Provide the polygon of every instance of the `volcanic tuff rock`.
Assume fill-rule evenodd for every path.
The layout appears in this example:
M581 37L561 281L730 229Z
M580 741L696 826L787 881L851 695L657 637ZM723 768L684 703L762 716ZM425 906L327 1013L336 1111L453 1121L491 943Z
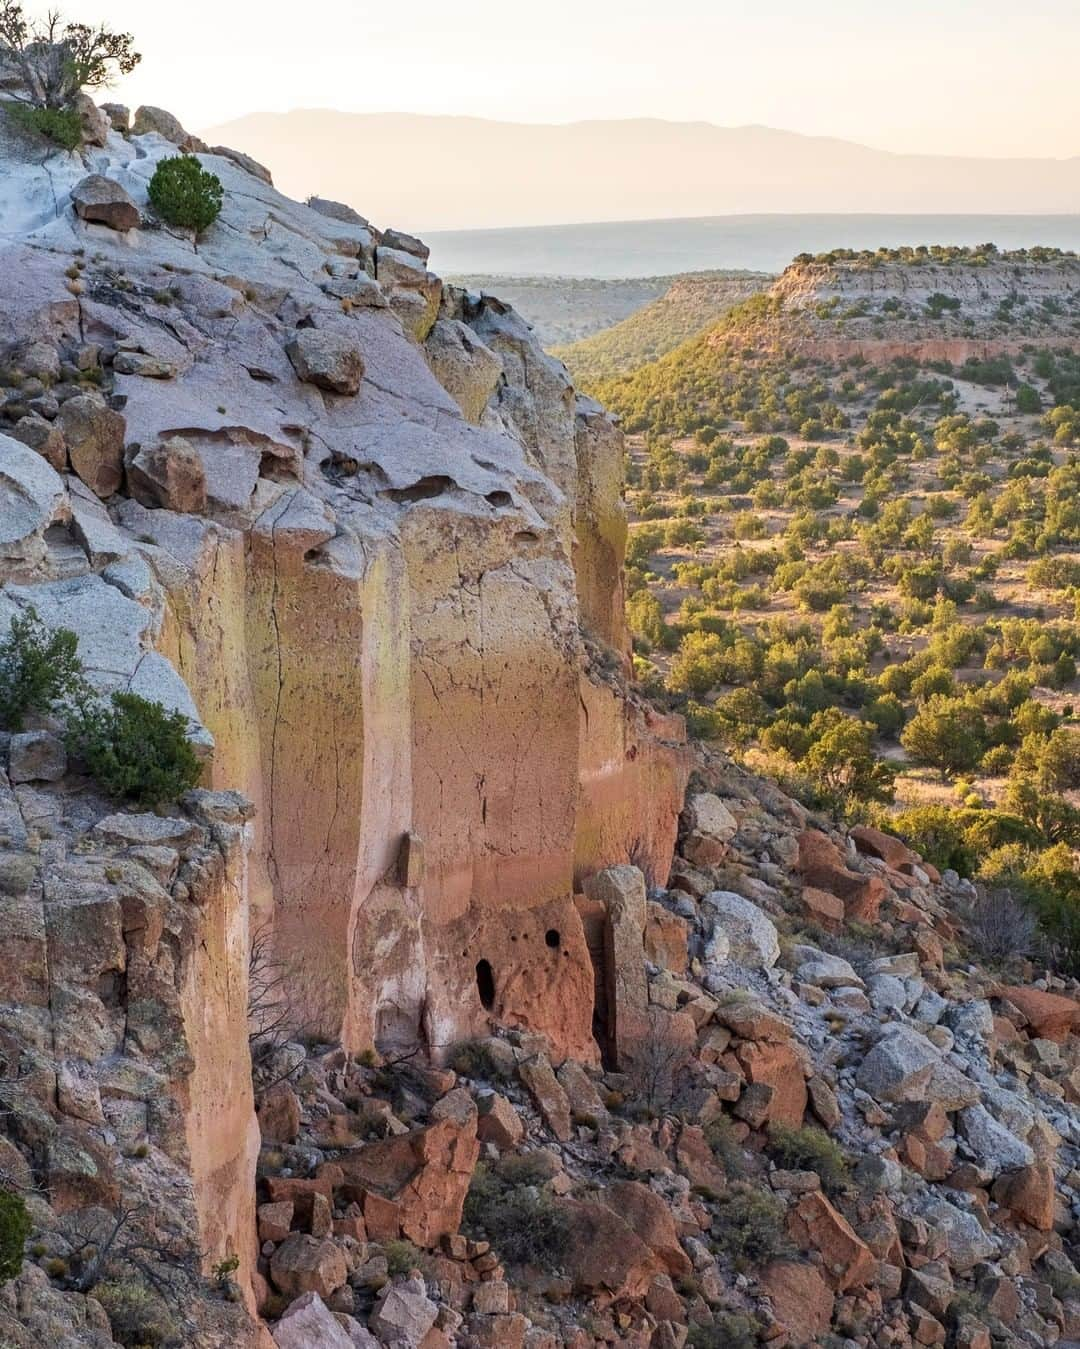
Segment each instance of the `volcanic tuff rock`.
M178 1103L167 1144L191 1180L182 1236L210 1262L236 1254L240 1290L251 1306L257 1285L253 1177L256 1137L243 1010L249 932L260 927L290 972L289 995L310 1031L351 1051L427 1052L437 1061L456 1042L499 1025L544 1035L553 1064L599 1057L592 1031L593 968L573 892L591 872L634 855L658 879L668 871L688 767L680 718L659 716L630 694L622 586L621 436L504 304L447 287L426 269L426 248L405 234L381 234L353 212L286 200L241 153L202 154L225 187L222 217L196 241L156 220L146 188L158 162L179 147L205 151L167 112L142 108L128 136L103 126L102 145L51 155L0 116L0 627L32 607L48 627L75 630L89 679L100 692L129 688L188 716L208 786L239 791L253 804L233 827L193 797L186 816L130 833L95 796L48 795L60 761L15 745L13 775L38 779L31 788L0 782L5 842L31 870L25 916L0 935L16 1038L28 1034L20 1003L35 1007L34 1042L91 1069L67 1072L60 1105L84 1126L98 1109L88 1083L121 1048L156 1064L156 1085L123 1111L126 1130L141 1118L159 1146L151 1102L167 1082ZM85 837L90 860L119 853L158 907L188 903L162 984L176 983L167 1023L138 1029L130 945L157 956L161 919L132 922L118 895L66 908L78 876L50 877L68 844ZM189 860L192 840L236 829L249 846L227 845L224 864ZM465 1155L447 1221L455 1227L474 1157ZM58 847L34 853L46 824ZM86 941L97 956L76 958L69 943ZM111 1202L128 1178L98 1185ZM53 934L41 904L66 920Z

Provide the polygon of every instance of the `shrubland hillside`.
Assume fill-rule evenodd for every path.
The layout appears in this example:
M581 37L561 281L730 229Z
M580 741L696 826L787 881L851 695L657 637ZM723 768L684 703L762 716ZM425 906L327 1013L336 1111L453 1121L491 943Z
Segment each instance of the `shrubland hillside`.
M580 387L588 388L606 378L634 370L662 356L685 341L712 327L729 308L766 287L771 279L766 273L736 271L693 274L677 277L663 294L617 324L571 345L553 348L553 354L562 359Z
M849 818L887 819L934 860L1027 895L1066 954L1074 949L1080 920L1074 849L1080 844L1080 735L1074 715L1080 642L1080 358L1080 260L1047 249L1003 256L990 248L799 259L769 291L732 310L716 328L637 372L602 383L598 391L631 431L630 605L640 678L690 715L693 728L784 779L801 797Z

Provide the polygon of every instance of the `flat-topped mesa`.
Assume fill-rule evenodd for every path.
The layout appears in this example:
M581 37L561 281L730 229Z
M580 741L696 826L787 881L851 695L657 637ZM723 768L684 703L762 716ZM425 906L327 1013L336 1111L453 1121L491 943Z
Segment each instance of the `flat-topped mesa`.
M497 1022L547 1033L556 1056L596 1057L591 1030L593 975L573 892L598 867L634 858L661 878L670 859L685 768L679 724L655 720L625 689L629 644L622 611L621 437L599 406L577 397L562 366L539 350L526 323L504 304L447 287L427 268L427 249L404 233L377 231L347 207L285 199L243 155L220 149L199 158L224 184L222 216L197 238L157 220L146 189L158 163L191 138L156 112L81 155L51 155L0 119L3 394L0 428L49 459L62 499L33 523L19 573L47 622L75 627L90 655L103 614L122 607L132 639L99 659L102 683L142 688L200 718L212 785L243 791L257 806L247 894L254 922L270 921L316 1029L352 1048L424 1046L434 1053ZM110 220L76 206L110 195L125 208Z
M885 361L905 356L925 361L946 360L956 363L1014 353L1033 342L1048 346L1071 344L1075 339L1073 327L1080 312L1080 257L1050 247L1001 252L988 245L974 249L935 246L856 253L844 249L817 256L801 255L780 276L765 296L748 304L716 336L717 342L752 331L779 345L820 359L842 359L854 355Z

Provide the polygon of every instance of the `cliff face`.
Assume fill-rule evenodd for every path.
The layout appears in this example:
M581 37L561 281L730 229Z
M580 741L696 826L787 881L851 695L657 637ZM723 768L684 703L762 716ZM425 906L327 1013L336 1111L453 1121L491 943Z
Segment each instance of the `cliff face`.
M1080 309L1080 258L1034 249L1027 254L989 253L984 256L890 259L840 257L832 261L795 261L769 290L770 311L752 320L752 326L765 336L803 354L828 361L857 355L882 363L901 357L954 363L1016 353L1034 341L1044 346L1073 345L1075 320Z
M250 931L265 930L311 1033L353 1049L432 1052L499 1025L546 1033L555 1058L597 1059L592 1027L594 974L573 892L598 867L632 859L659 877L670 861L687 769L679 724L655 720L626 693L620 436L598 406L577 397L562 367L542 354L522 320L500 303L442 286L417 240L376 231L345 207L291 203L239 157L203 157L225 186L223 216L199 241L156 223L119 230L76 213L72 191L92 172L144 213L154 165L177 148L160 134L108 135L80 156L43 153L0 124L0 346L5 356L0 448L6 613L32 604L47 625L75 629L83 658L100 688L130 687L196 718L208 785L253 802L247 853L234 838L208 901L192 915L174 976L178 1030L190 1058L176 1086L201 1233L215 1258L232 1248L251 1266L254 1147L245 1018ZM92 1076L112 1046L93 1045L77 1055Z

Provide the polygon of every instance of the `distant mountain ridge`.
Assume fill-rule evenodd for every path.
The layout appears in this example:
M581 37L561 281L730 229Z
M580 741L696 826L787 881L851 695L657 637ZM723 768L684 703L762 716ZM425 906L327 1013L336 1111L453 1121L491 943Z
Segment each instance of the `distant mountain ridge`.
M1080 210L1080 155L1064 159L986 158L896 154L841 140L755 126L732 127L644 119L540 125L399 113L361 114L299 109L288 113L256 113L204 131L209 143L239 144L270 166L281 189L298 196L315 193L363 203L374 216L408 229L466 229L529 224L670 218L761 212L1072 213Z

